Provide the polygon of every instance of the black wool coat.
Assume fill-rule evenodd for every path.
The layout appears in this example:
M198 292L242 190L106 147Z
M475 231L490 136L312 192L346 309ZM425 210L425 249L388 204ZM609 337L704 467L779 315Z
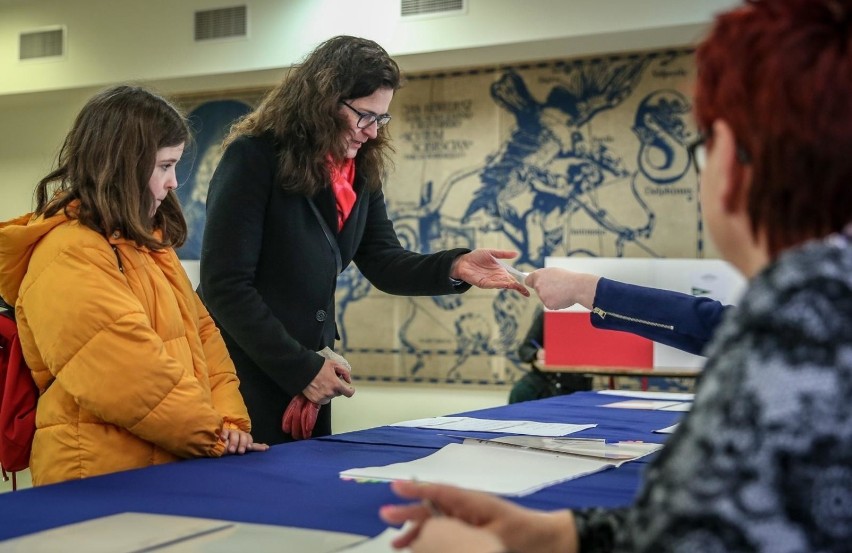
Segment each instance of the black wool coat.
M315 352L333 344L337 334L334 297L338 273L353 260L364 276L381 291L398 295L438 295L464 292L470 285L454 286L448 277L453 259L470 250L454 249L426 255L404 250L389 220L382 191L369 192L356 172L356 202L342 230L338 234L335 198L330 186L312 198L285 192L280 185L282 177L277 174L276 143L270 132L256 137L241 137L228 146L210 182L207 203L207 217L202 245L200 294L222 332L241 381L240 387L251 416L254 440L273 444L292 440L281 429L281 419L287 404L313 380L325 360ZM321 410L313 436L330 434L330 405ZM331 244L332 240L338 246L339 260Z

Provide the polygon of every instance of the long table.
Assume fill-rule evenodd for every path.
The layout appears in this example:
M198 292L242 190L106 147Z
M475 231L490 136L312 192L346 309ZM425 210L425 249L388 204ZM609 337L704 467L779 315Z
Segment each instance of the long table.
M636 367L556 365L548 365L536 361L532 364L542 372L581 374L585 376L609 376L609 389L615 389L615 377L641 377L641 388L645 391L648 387L648 378L665 378L698 379L702 373L702 368L658 368Z
M352 533L373 536L386 528L378 516L379 506L399 501L384 483L358 483L340 480L337 474L344 469L406 461L423 457L456 440L437 430L386 426L276 446L265 453L191 460L13 492L0 495L0 540L7 539L89 519L128 511L190 516ZM599 426L573 435L579 437L634 440L662 443L667 436L652 431L674 424L683 413L664 411L640 411L600 407L620 398L591 392L581 393L469 412L459 415L506 420L524 419L544 422L595 423ZM637 491L642 470L651 456L613 469L552 486L531 495L513 500L523 505L546 510L595 506L620 506L629 504ZM471 432L470 436L489 438L499 434Z

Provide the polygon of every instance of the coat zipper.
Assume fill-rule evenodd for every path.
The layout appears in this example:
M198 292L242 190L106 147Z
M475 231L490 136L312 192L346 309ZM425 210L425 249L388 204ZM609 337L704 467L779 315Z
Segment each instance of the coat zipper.
M626 321L664 329L671 331L674 331L674 326L645 320L619 314L611 312L607 312L595 306L592 311L603 319L607 316L609 316Z

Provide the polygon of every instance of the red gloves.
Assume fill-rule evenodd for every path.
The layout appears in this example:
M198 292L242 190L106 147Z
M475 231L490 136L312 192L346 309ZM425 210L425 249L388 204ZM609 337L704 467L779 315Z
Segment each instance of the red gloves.
M321 406L312 402L301 392L291 400L282 417L282 430L291 435L295 440L307 439L311 437L317 418ZM351 372L351 367L347 360L326 346L323 350L316 352L322 357L329 360ZM342 378L339 373L337 378Z
M297 440L310 438L315 425L320 408L320 406L307 399L303 394L299 394L291 400L284 413L282 420L282 430L290 435Z

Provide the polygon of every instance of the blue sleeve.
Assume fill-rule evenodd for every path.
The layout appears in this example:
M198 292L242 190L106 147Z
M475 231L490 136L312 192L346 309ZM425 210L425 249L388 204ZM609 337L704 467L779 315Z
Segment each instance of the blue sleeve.
M628 284L601 278L597 286L593 309L590 315L592 325L597 328L630 332L645 338L694 354L701 355L704 348L712 337L725 312L731 307L709 298L691 296L683 293Z

